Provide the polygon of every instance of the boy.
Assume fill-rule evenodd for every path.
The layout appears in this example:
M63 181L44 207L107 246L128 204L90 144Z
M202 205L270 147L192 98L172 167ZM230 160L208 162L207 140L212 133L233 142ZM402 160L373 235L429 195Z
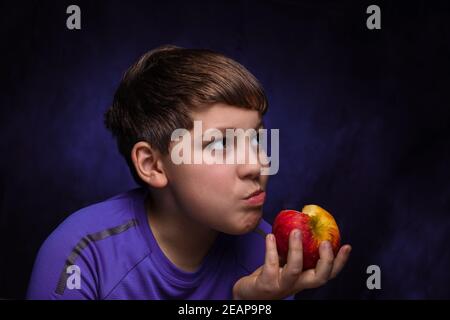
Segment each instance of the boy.
M343 246L335 259L330 247L324 242L319 249L321 257L315 270L302 271L302 251L299 233L292 232L288 262L282 269L279 265L276 244L269 225L262 217L262 206L264 202L267 176L261 174L262 162L175 164L172 151L177 144L172 138L173 132L180 127L192 131L194 121L201 121L204 129L259 129L267 107L267 100L259 83L242 65L220 54L208 50L186 49L173 46L163 46L147 53L127 71L115 94L112 106L105 114L105 124L117 140L118 149L127 162L133 177L140 187L79 210L64 221L43 244L36 260L28 292L29 299L279 299L290 298L300 290L322 285L339 273L348 258L350 246ZM232 151L226 138L203 141L200 146L189 143L194 153L209 148L212 154L223 150L227 158ZM256 152L248 142L243 145L247 156Z

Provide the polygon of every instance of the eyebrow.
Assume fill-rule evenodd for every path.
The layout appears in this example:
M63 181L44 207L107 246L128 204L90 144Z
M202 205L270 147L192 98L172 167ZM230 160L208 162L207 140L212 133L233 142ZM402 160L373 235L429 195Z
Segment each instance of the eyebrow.
M253 129L256 131L265 127L263 120L260 120L256 127L252 128ZM217 127L214 129L216 129L222 132L223 134L228 129L237 129L233 127ZM208 144L212 142L214 140L209 140L205 141L203 140L204 134L203 132L202 137L202 147L204 147Z
M251 129L257 130L265 127L263 120L260 120L258 124L257 123L256 127L255 127ZM217 129L223 132L228 129L232 129L234 130L238 128L232 127L215 127L215 129ZM246 130L248 130L247 128Z

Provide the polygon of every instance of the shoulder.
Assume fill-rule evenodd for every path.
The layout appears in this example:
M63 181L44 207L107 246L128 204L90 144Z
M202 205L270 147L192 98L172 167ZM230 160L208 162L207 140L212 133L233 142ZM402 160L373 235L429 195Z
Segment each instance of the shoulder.
M133 189L97 203L92 204L75 212L65 219L50 235L43 244L41 250L66 251L71 249L83 239L88 242L95 242L123 232L133 227L138 223L134 211L132 197L136 189Z
M94 204L90 205L75 212L66 219L54 230L41 246L35 262L28 292L28 297L50 299L72 294L65 289L67 277L66 269L73 265L79 266L85 286L82 290L75 293L84 295L77 298L100 298L102 293L97 290L98 286L103 286L108 283L112 283L131 267L139 259L147 253L144 246L139 246L142 242L140 234L137 230L138 221L135 208L135 199L141 195L138 188L128 191ZM108 273L108 279L97 272L112 263L117 263L114 273ZM119 254L118 248L126 248L131 246L134 248L126 254Z

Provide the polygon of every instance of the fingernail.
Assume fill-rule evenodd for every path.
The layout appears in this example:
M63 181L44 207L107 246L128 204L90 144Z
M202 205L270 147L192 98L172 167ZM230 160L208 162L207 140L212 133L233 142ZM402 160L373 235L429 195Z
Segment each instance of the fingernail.
M323 244L324 248L329 249L327 248L331 248L331 243L328 241L323 241Z
M300 231L298 230L294 230L294 237L295 239L299 239L300 237Z

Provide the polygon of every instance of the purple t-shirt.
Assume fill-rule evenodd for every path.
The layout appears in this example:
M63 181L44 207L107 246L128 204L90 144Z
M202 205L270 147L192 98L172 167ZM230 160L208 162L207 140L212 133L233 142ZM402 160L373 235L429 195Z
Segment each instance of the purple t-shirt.
M264 235L271 232L271 225L262 219L254 231L244 235L234 236L221 233L196 272L185 272L174 265L163 253L155 239L148 224L144 202L147 191L145 188L137 188L84 208L69 216L48 238L42 246L37 256L27 294L27 299L222 299L232 299L232 287L238 279L251 273L264 263L265 247ZM189 237L189 229L185 235Z

